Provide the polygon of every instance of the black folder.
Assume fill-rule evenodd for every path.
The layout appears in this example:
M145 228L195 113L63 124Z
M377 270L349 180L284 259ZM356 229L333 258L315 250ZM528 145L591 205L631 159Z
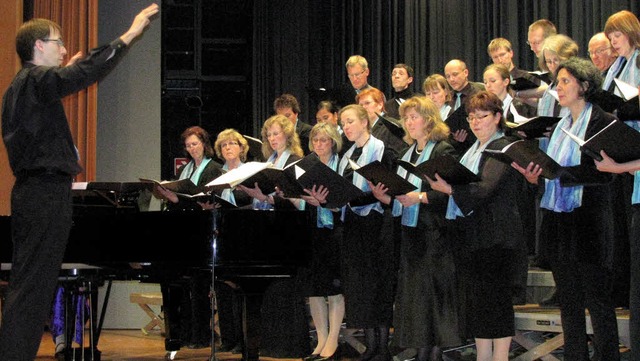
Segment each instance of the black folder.
M276 185L276 181L281 175L282 170L274 168L272 163L268 163L252 161L243 164L238 168L228 171L205 185L205 189L219 192L228 188L233 188L240 184L253 188L255 182L258 182L261 190L266 194L273 192Z
M188 195L193 195L204 191L206 188L197 186L188 178L179 180L171 181L160 181L151 179L143 178L139 178L140 182L148 184L153 184L153 192L157 197L157 188L160 187L171 191L177 193Z
M547 129L557 123L561 119L560 117L546 116L536 116L522 123L508 123L509 127L516 131L523 131L528 139L540 137L544 137L544 133L548 131Z
M375 185L378 183L384 184L386 188L388 188L387 194L393 197L394 196L405 194L415 190L418 188L410 182L400 176L395 172L385 167L381 162L376 160L364 166L363 166L353 170Z
M525 168L532 162L539 165L543 169L541 176L548 179L553 179L559 176L563 168L559 164L543 151L538 146L537 142L529 140L518 140L507 145L500 150L485 149L483 152L489 156L507 164L515 162L522 167Z
M230 202L226 200L220 196L216 194L214 194L213 198L213 202L214 202L220 206L218 207L225 209L229 209L238 208L237 206Z
M246 135L242 135L247 141L249 146L248 155L248 159L255 161L264 161L264 157L262 151L262 142L260 139Z
M245 180L241 184L250 188L254 187L256 182L264 195L274 192L276 187L283 192L283 196L287 198L299 198L304 192L302 187L286 173L284 169L273 168L269 167L264 169ZM290 165L291 167L295 167L295 163Z
M561 129L580 145L581 150L598 161L602 160L599 151L604 150L606 154L619 163L623 163L637 159L640 159L640 133L620 120L614 120L600 131L587 140L583 140L563 129Z
M595 94L591 95L587 100L592 103L597 105L601 108L606 112L612 113L616 110L623 106L625 103L635 101L634 105L638 109L638 98L636 97L628 101L621 97L611 92L603 90L598 90Z
M402 139L405 135L405 132L403 128L402 124L400 120L389 116L387 115L383 115L376 113L383 123L389 130L393 135Z
M464 105L462 105L448 116L444 121L449 126L451 133L453 133L460 129L464 129L468 132L469 136L474 136L470 128L469 123L467 119L468 114L467 113Z
M527 75L529 76L516 77L511 81L510 85L513 90L518 91L538 88L541 84L540 80L533 75Z
M447 154L431 159L417 165L411 163L403 160L397 160L397 163L408 171L424 179L425 176L434 179L436 173L448 183L452 185L463 184L480 181L481 178L463 165L454 157L448 154Z
M297 182L305 189L311 189L315 184L316 188L320 185L329 190L327 197L327 203L322 205L324 208L335 208L342 207L350 201L364 194L358 187L320 161L319 161L305 168L305 172L297 178Z

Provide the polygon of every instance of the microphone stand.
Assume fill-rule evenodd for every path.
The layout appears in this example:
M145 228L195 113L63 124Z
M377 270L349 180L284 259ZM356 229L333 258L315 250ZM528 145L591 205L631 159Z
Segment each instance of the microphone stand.
M216 303L215 280L215 263L217 256L217 240L218 232L217 225L218 209L213 207L212 214L212 223L211 246L211 285L210 292L211 296L210 298L212 315L211 313L211 338L210 345L211 351L209 361L216 361L215 352L216 351L215 344L215 312L217 301Z

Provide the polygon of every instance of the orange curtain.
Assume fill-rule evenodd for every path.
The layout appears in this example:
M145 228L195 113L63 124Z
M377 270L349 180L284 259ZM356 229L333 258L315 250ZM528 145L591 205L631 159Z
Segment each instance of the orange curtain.
M34 17L49 19L59 24L62 29L62 36L68 53L67 60L81 50L85 55L89 49L96 48L98 40L98 0L34 0L33 5ZM80 164L85 171L76 177L76 181L95 181L96 169L96 139L97 117L97 83L86 89L62 99L74 140L80 155Z

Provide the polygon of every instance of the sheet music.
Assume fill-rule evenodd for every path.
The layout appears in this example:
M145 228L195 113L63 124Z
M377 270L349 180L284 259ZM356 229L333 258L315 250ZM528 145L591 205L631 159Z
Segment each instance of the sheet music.
M73 182L72 185L72 190L86 190L89 183L90 182Z
M614 81L618 90L619 90L625 100L629 100L637 96L638 96L639 92L638 93L638 88L632 85L617 78L614 78Z

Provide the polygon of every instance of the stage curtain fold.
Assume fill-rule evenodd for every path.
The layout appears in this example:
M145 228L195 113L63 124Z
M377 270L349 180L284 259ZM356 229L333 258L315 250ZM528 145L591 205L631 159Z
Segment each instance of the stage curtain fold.
M33 17L44 18L57 22L62 27L62 38L68 53L66 59L70 59L73 55L79 52L85 54L91 49L97 47L98 35L98 0L33 0ZM90 181L95 180L96 168L96 139L97 117L97 95L98 85L94 84L88 88L64 98L63 102L73 137L80 156L80 163L84 171L76 177L76 181Z

